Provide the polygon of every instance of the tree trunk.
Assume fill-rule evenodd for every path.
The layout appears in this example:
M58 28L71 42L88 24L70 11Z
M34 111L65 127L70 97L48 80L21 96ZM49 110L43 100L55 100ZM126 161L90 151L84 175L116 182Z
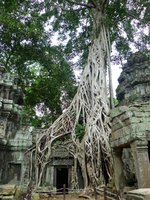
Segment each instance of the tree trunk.
M82 171L85 185L85 188L92 185L96 186L105 183L105 173L109 169L108 165L111 165L110 147L109 143L110 127L110 121L109 117L110 111L110 105L108 99L108 88L106 82L106 73L110 64L110 51L109 36L108 31L104 23L104 18L100 9L93 10L93 33L94 39L91 46L89 50L89 54L86 67L85 67L81 81L79 85L77 93L74 98L71 104L68 108L50 127L37 142L37 158L39 162L44 164L46 162L50 159L50 152L52 141L57 138L64 136L64 134L71 134L72 141L78 150L78 160L81 166ZM82 124L85 128L84 137L80 143L76 135L76 127L78 123ZM102 166L105 166L106 170L103 170ZM46 139L43 141L44 136ZM109 172L107 175L109 176Z

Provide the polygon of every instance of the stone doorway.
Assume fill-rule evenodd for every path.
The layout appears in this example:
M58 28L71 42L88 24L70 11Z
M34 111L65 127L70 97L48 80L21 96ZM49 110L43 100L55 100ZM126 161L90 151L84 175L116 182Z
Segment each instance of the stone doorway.
M66 192L68 187L69 173L69 169L66 167L57 167L56 170L56 186L57 192L58 192L62 193L63 191L63 186L65 183L66 190Z
M12 162L8 163L8 183L12 184L16 184L20 183L21 179L21 163L10 163Z

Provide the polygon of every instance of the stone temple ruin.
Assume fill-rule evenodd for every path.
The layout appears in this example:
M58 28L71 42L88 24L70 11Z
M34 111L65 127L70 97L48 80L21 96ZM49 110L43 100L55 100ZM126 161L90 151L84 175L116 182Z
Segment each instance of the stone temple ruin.
M21 115L22 105L23 101L21 92L19 87L15 83L15 79L8 73L6 73L4 68L0 66L0 184L24 184L28 183L28 176L29 176L28 172L28 168L27 164L24 159L24 155L25 151L32 145L32 137L31 133L30 128L21 126Z
M140 188L150 188L150 80L149 76L150 72L150 62L146 57L139 53L131 55L124 67L119 79L119 85L117 89L117 97L119 104L111 111L112 131L110 142L112 149L114 161L114 177L117 190L123 192L128 186L129 190ZM36 136L40 135L41 130L35 129L34 130L30 127L23 126L21 118L21 112L23 101L21 92L19 88L15 83L15 79L7 73L3 67L0 67L0 185L8 184L21 185L27 185L29 180L30 172L29 164L25 159L25 152L34 144ZM68 188L73 189L74 159L65 149L58 147L57 149L53 150L50 162L46 170L42 184L52 190L60 190L65 183ZM145 198L144 194L149 192L141 191L130 192L127 196L127 200L134 200L137 196L137 200L150 199L150 194ZM79 167L78 172L79 184L80 188L83 188L83 182L80 169ZM2 199L0 193L0 199Z
M34 129L31 127L23 126L21 117L22 105L23 101L21 92L20 88L16 85L15 80L9 73L6 73L4 68L0 66L0 185L4 184L27 185L29 181L30 171L30 162L28 162L25 152L33 145L40 134L42 130L38 129ZM67 184L65 186L71 188L73 165L73 158L65 149L61 148L56 148L58 149L52 152L51 160L47 168L42 185L47 186L53 190L59 189L63 188L63 184Z
M68 152L64 146L59 143L61 143L60 141L61 139L58 140L52 147L51 158L50 156L49 162L45 168L45 172L44 172L39 190L43 189L47 191L48 190L52 191L52 193L58 192L62 193L63 189L63 188L64 183L66 187L66 191L67 191L69 187L70 190L74 188L74 176L73 178L74 170L74 159L72 155ZM41 134L43 130L44 129L34 129L32 133L33 137L33 144L38 139ZM78 172L79 184L80 188L83 188L83 182L81 172L79 167ZM33 184L35 181L36 180L33 180ZM58 141L58 145L57 143Z
M128 60L127 64L124 65L123 70L119 78L119 85L117 89L117 98L119 102L118 106L112 110L111 114L112 122L111 144L114 160L114 171L115 183L118 191L122 191L127 186L131 186L134 188L150 188L150 75L150 61L146 57L139 53L131 55ZM130 199L134 199L133 197Z

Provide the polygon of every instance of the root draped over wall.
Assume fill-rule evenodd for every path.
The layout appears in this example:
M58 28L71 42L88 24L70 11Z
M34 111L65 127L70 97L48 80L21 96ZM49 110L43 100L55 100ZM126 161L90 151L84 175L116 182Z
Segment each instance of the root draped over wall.
M109 120L110 108L110 104L108 98L108 90L106 78L107 71L110 71L110 49L109 34L107 29L105 25L101 19L102 15L98 9L97 12L94 16L96 17L95 24L96 28L100 26L99 32L93 41L89 50L89 54L87 64L84 69L82 78L78 88L77 92L70 105L60 117L45 131L43 133L36 143L36 148L35 152L36 160L36 183L38 187L41 182L43 173L46 166L49 162L51 154L52 146L53 142L57 139L62 137L66 135L70 135L71 146L69 142L66 146L73 155L75 159L75 163L78 159L80 165L84 181L84 187L86 188L89 186L93 185L97 186L105 183L111 176L111 152L109 142L109 136L111 131L110 118ZM76 134L76 128L79 123L84 127L84 134L83 139L79 140ZM77 179L74 181L76 182L74 187L78 187Z

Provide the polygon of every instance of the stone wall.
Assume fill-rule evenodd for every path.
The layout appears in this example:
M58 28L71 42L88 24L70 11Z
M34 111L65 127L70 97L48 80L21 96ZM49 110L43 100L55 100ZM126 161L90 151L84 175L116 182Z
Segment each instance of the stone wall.
M25 152L32 144L32 133L26 126L26 128L18 130L13 138L9 139L7 139L5 144L2 144L1 142L0 149L0 162L4 164L0 165L0 184L4 184L9 183L14 184L18 184L22 183L23 184L28 183L28 178L30 177L25 177L24 174L27 169L30 167L25 164L27 164L25 160Z
M23 184L28 182L27 178L30 178L24 176L25 172L29 171L29 167L26 162L24 153L32 144L32 133L30 127L21 127L21 115L23 99L22 94L20 88L16 84L15 78L8 73L5 72L5 68L0 67L0 164L0 184L18 184L22 183Z
M112 125L112 130L111 145L113 148L116 147L123 145L128 146L126 145L131 143L131 142L139 139L140 140L145 138L150 139L150 101L145 102L136 104L132 104L127 106L120 106L113 109L111 113Z
M117 92L118 106L111 111L112 127L112 131L110 140L113 154L114 162L114 169L115 181L116 187L119 192L123 193L125 187L131 185L137 188L144 188L150 187L150 122L150 80L149 76L150 72L150 60L146 56L139 52L137 52L129 57L126 64L123 66L123 70L118 80L119 81L119 85L116 91ZM140 196L138 200L141 200Z
M150 72L150 59L141 53L137 52L129 57L126 64L123 66L123 70L118 80L119 84L119 85L116 91L118 100L120 105L129 105L129 104L141 101L145 101L144 102L150 99L150 76L149 78Z

